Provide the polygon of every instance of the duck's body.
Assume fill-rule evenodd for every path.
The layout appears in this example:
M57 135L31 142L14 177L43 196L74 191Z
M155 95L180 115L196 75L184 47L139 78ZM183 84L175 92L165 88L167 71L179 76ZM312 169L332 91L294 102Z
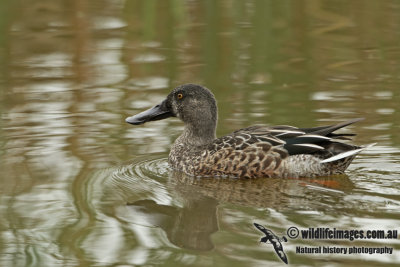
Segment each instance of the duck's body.
M162 103L137 115L127 118L127 122L133 124L141 124L148 121L163 119L172 116L180 118L185 124L184 131L176 140L171 149L169 156L169 163L173 169L185 172L186 174L198 176L219 176L255 178L260 177L298 177L325 176L343 173L354 158L363 148L339 142L338 139L348 139L344 137L354 134L333 134L334 131L360 120L356 119L334 125L311 128L298 128L290 126L253 126L239 130L220 138L216 138L217 108L214 96L208 89L198 85L186 84L174 89Z
M298 144L288 145L283 142L293 140L293 137L285 140L283 136L279 139L275 136L286 132L273 127L261 126L253 126L213 140L210 144L199 146L192 146L186 142L186 138L178 138L172 147L169 156L169 163L174 169L179 170L191 175L202 176L221 176L254 178L259 177L300 177L325 176L343 173L354 158L355 154L340 159L332 162L321 163L321 161L345 151L353 151L357 154L360 147L332 141L332 139L321 136L319 144L311 147L308 140L306 144L302 143L301 137L297 139ZM305 140L311 134L301 134ZM310 137L317 141L319 137ZM324 147L320 150L317 146ZM296 148L302 150L296 152ZM299 129L298 133L303 132Z

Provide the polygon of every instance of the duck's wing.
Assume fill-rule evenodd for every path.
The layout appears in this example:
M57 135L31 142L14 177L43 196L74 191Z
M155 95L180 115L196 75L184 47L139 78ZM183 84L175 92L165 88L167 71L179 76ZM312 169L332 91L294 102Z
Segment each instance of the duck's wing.
M268 142L274 146L282 145L288 151L289 155L304 154L310 154L327 149L333 143L339 143L333 139L349 139L345 136L352 136L356 135L351 133L341 134L336 134L334 131L364 119L362 118L357 118L340 123L326 126L307 128L302 128L286 125L270 126L256 125L241 129L233 133L233 135L240 135L247 134L253 136L253 141L262 142Z
M246 133L260 135L266 135L264 134L272 135L284 140L290 138L308 134L318 135L323 136L335 138L345 136L352 136L356 135L351 133L341 134L336 134L332 132L342 128L355 123L359 121L364 120L364 118L357 118L350 120L332 125L315 127L307 128L300 128L292 126L286 125L269 126L263 125L256 125L241 129L234 132L235 133Z
M263 143L267 143L275 147L283 147L288 153L288 155L303 154L310 154L320 150L324 150L324 147L317 145L318 143L331 140L331 138L319 135L309 134L296 127L284 125L275 126L271 126L255 125L234 132L233 137L236 138L239 136L249 136L253 137L247 141L248 144Z

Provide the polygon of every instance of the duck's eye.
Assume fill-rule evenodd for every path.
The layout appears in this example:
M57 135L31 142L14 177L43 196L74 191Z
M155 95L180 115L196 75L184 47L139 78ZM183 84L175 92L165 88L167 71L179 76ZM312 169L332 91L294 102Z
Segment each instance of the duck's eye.
M183 97L183 94L179 93L178 95L177 93L177 98L180 99L184 98Z

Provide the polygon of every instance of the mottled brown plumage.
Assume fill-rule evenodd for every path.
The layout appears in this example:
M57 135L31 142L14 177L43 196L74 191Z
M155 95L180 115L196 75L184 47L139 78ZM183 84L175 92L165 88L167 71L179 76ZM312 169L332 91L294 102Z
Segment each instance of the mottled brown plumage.
M184 131L176 140L171 149L169 156L169 163L173 169L178 170L190 175L199 176L244 177L250 178L263 177L301 177L324 176L343 173L354 158L363 148L338 141L354 134L335 134L334 131L360 120L356 119L334 125L310 128L299 128L291 126L269 126L257 125L242 129L217 139L215 133L217 121L217 106L214 96L208 89L198 85L187 84L175 88L162 103L137 115L127 118L127 122L133 124L140 124L173 116L177 117L183 121L185 125Z

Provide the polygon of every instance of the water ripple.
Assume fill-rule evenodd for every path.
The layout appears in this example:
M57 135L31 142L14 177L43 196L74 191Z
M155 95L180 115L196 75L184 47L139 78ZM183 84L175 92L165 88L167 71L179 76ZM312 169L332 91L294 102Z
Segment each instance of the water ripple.
M128 164L123 165L113 170L109 177L105 180L104 189L106 196L112 198L116 197L121 198L127 203L133 201L143 198L150 198L156 201L166 202L168 203L172 200L165 185L165 181L168 175L168 164L166 158L161 158L141 159L139 158Z

